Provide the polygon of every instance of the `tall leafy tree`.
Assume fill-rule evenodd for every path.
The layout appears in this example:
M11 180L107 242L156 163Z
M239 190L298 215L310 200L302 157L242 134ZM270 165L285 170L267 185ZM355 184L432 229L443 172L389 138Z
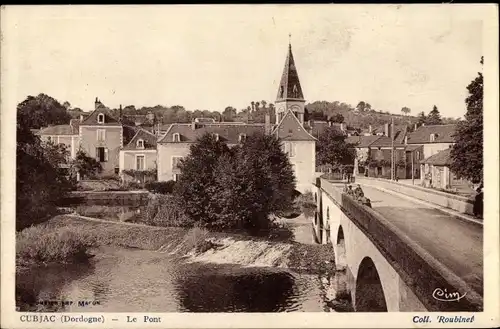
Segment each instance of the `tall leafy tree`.
M321 165L329 164L335 169L343 171L345 168L354 164L355 153L353 148L350 147L345 141L345 136L338 131L335 127L328 127L323 134L319 136L319 140L316 144L317 162Z
M291 165L287 156L282 150L280 142L275 136L260 134L255 134L248 137L244 144L236 149L233 157L223 157L220 163L216 177L216 189L219 193L217 199L220 203L220 217L224 224L244 228L255 234L269 228L269 214L280 214L290 209L293 204L293 196L295 188L295 179Z
M465 101L467 107L467 111L465 115L465 120L458 123L455 136L456 142L453 146L451 152L451 162L450 169L460 178L464 178L476 183L482 181L483 177L483 77L482 73L478 73L478 75L467 87L469 94ZM483 58L481 58L481 64L483 64Z
M401 110L402 113L404 113L404 115L408 115L411 111L411 109L405 106L405 108L404 106Z
M29 96L22 102L17 105L17 122L22 125L31 129L38 129L50 125L66 124L70 122L71 117L64 106L59 103L56 99L44 94L39 94L37 97Z
M207 133L198 139L190 148L190 154L180 162L181 176L175 187L174 194L179 197L185 206L186 214L195 221L207 226L218 220L219 207L215 191L215 173L221 157L230 154L230 150L226 144L220 140L216 140L215 136Z
M16 172L16 229L20 230L31 225L45 221L50 215L55 213L58 200L73 187L69 179L60 164L66 163L68 156L67 150L61 145L55 145L51 143L43 143L37 136L33 135L28 127L18 123L17 127ZM23 123L22 117L18 118Z
M436 105L434 105L432 110L429 113L426 119L426 124L431 125L441 125L443 124L441 116L439 111Z

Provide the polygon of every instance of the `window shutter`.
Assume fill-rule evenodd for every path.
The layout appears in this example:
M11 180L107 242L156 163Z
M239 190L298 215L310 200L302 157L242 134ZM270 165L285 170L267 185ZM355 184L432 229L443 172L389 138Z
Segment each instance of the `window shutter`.
M104 150L104 161L108 161L108 150L106 147Z

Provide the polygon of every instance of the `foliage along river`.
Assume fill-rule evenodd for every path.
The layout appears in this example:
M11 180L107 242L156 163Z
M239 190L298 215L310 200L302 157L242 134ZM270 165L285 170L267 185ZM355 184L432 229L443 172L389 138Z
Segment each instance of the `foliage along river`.
M88 264L62 265L41 268L18 276L16 281L19 310L41 310L75 312L94 312L98 311L119 312L283 312L297 311L316 312L333 311L327 304L327 291L324 276L281 268L234 265L194 262L187 262L176 256L166 253L112 246L105 246L96 250L95 255ZM40 302L73 301L73 305L63 306L40 306ZM78 301L91 302L84 307L78 305Z

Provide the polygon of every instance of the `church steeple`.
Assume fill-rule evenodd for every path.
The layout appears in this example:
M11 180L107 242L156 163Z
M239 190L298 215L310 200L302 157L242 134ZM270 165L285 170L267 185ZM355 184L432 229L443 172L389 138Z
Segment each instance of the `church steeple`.
M292 109L292 111L302 124L304 120L304 105L305 101L302 90L292 51L291 41L289 42L289 46L284 68L278 89L278 93L276 98L277 112L277 122L283 116L288 109Z

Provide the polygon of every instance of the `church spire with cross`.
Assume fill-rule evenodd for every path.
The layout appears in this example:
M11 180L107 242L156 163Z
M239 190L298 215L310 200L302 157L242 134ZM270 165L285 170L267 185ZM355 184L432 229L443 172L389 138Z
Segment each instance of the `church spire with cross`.
M277 116L276 117L278 123L280 118L283 116L288 109L292 110L301 123L303 123L304 117L304 105L305 101L302 90L299 78L292 51L291 40L291 34L289 34L289 46L284 68L278 89L278 93L276 99Z

